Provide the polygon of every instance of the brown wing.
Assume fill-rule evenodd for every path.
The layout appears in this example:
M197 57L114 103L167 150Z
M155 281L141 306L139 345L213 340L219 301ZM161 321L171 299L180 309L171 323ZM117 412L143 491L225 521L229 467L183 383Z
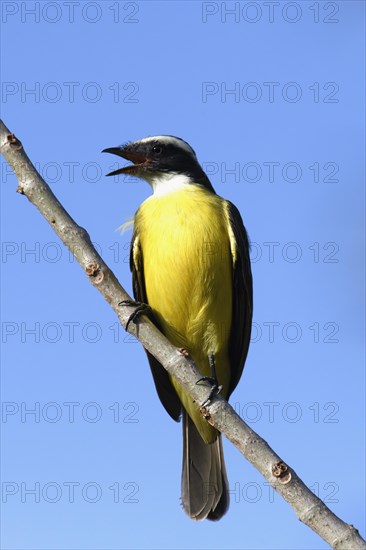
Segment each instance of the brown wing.
M228 394L228 398L237 385L242 374L248 351L251 333L253 304L252 287L252 278L249 254L250 247L247 233L240 214L237 208L230 202L226 200L226 210L228 218L231 247L233 259L233 308L231 329L229 343L229 354L231 369L231 376Z
M181 403L170 380L167 372L157 360L145 348L149 362L157 392L161 402L169 414L174 420L178 421L181 413ZM147 303L147 299L145 285L143 261L143 256L138 234L135 228L132 238L130 252L130 267L132 274L133 292L136 301ZM154 324L160 329L151 312L148 316Z

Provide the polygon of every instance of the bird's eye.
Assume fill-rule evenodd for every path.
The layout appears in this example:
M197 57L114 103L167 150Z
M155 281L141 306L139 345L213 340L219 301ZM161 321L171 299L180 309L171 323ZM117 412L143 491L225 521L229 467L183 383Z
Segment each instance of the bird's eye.
M153 145L152 152L153 152L155 156L159 156L162 152L163 149L162 148L160 145L155 145L154 147Z

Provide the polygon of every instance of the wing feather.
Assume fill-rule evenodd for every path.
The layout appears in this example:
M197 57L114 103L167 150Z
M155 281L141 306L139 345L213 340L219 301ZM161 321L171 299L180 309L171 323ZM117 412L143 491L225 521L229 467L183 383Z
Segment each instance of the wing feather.
M232 320L229 344L229 354L231 369L231 375L229 387L228 398L237 385L242 374L248 351L250 340L252 323L253 301L252 277L249 254L250 247L247 233L240 214L235 205L226 200L226 210L229 227L229 233L233 263L233 305Z

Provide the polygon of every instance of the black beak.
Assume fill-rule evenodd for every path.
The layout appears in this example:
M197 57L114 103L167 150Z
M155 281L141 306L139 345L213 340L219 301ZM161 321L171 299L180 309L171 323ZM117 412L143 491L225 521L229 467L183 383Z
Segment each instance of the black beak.
M138 175L142 171L146 170L150 164L149 160L145 154L139 151L128 145L126 146L114 147L105 149L101 152L111 153L126 159L134 163L133 165L129 165L116 170L105 175L112 176L120 174Z

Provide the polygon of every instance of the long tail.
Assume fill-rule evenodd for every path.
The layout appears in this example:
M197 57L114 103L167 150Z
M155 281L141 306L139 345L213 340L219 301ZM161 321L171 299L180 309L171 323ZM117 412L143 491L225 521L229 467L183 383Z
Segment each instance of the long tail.
M187 413L183 410L183 457L182 480L182 502L184 510L192 519L199 520L207 519L214 520L220 519L228 509L229 503L228 483L222 447L221 434L218 434L216 441L210 444L206 444L199 434L194 424Z

